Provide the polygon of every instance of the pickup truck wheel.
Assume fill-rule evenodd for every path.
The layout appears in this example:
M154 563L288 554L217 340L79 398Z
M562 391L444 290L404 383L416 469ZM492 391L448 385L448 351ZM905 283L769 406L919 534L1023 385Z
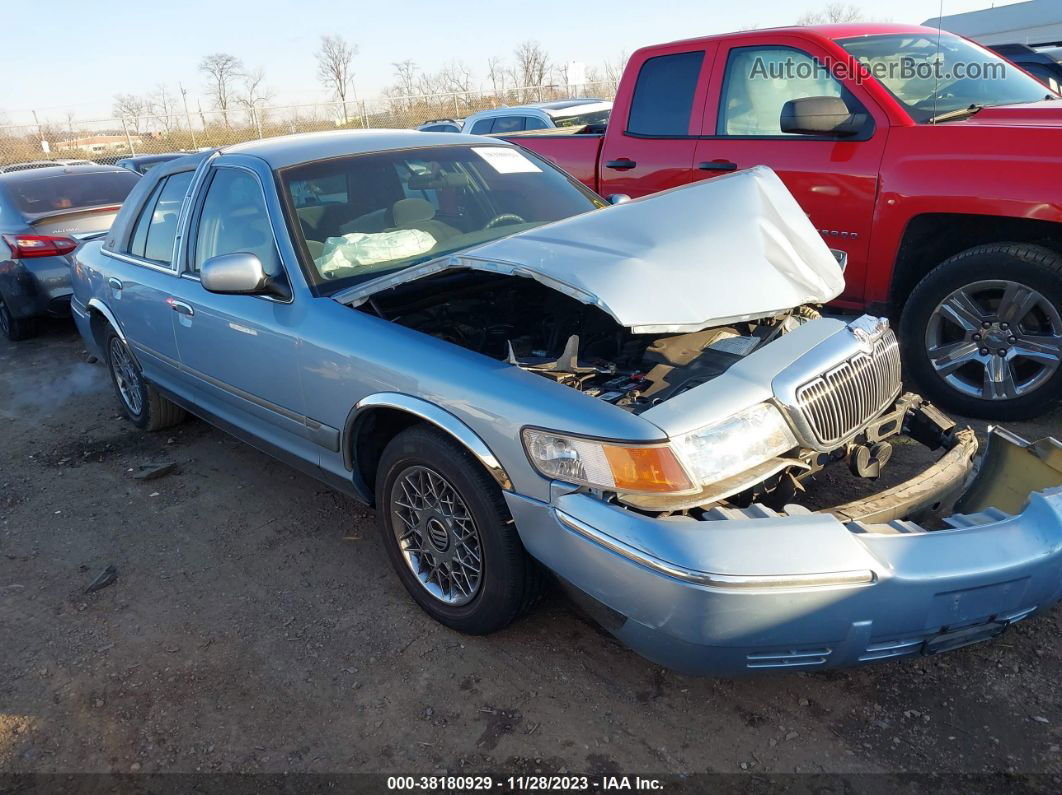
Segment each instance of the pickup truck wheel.
M907 369L931 399L962 415L992 419L1023 419L1040 415L1062 398L1062 256L1048 248L1028 244L1005 243L978 246L951 257L922 279L910 295L901 317L901 342Z
M19 319L14 317L0 295L0 330L10 341L15 342L27 339L35 335L36 325L32 319Z
M426 613L444 625L467 634L486 634L500 629L531 608L543 590L543 570L524 550L497 483L469 453L444 435L430 428L415 426L397 435L387 446L380 461L376 486L378 520L387 554L405 588Z
M106 341L107 364L118 399L127 418L139 428L149 431L156 431L179 423L185 416L184 410L165 398L150 384L144 379L140 369L125 343L114 331L110 329Z

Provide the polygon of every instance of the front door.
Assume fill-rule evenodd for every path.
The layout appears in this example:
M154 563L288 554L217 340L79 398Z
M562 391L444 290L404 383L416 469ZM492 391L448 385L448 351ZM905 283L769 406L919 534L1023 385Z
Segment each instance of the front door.
M298 368L299 337L296 331L304 308L293 300L286 302L263 296L214 294L202 288L198 272L207 258L241 251L257 255L270 275L285 274L273 235L259 177L246 168L221 166L211 169L206 196L190 226L186 264L171 302L172 321L183 374L198 403L221 420L315 464L318 457L304 418L304 400Z
M829 246L849 254L843 300L858 306L862 300L880 164L888 131L888 120L858 85L843 84L822 65L828 62L824 53L814 50L807 41L778 36L755 46L720 47L715 72L704 115L704 131L695 153L694 179L702 179L758 165L771 166L793 194ZM851 112L864 115L864 127L860 133L845 137L815 136L781 133L780 114L786 101L809 96L842 97Z
M603 195L626 194L635 198L690 182L690 173L701 123L701 116L715 45L692 47L688 44L653 50L652 58L635 54L626 70L624 79L635 83L629 90L620 90L618 97L631 97L629 106L618 102L612 113L600 156L599 192Z

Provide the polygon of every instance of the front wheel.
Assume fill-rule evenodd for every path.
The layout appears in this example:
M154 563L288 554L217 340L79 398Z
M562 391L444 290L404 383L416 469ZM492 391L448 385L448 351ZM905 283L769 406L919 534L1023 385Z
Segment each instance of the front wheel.
M498 486L472 455L438 431L417 425L397 435L385 449L378 468L376 498L379 526L388 556L406 590L427 614L446 626L470 634L486 634L502 628L532 607L542 591L543 571L525 552Z
M978 246L951 257L926 276L912 291L901 317L901 342L907 369L930 398L961 415L1001 420L1031 418L1047 411L1062 398L1062 255L1041 246L1011 243Z

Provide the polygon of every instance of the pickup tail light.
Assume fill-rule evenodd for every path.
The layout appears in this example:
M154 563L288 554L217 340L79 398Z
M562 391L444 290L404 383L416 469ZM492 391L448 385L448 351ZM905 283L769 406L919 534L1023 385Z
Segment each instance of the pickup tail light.
M78 241L69 237L61 236L24 234L10 234L2 236L4 241L11 250L11 259L24 259L66 255L74 251L78 245Z

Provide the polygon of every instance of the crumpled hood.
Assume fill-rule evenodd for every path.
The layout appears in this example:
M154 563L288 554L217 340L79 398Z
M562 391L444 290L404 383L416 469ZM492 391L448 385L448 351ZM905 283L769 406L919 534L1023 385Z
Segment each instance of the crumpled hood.
M840 294L844 280L837 261L788 190L770 168L757 167L597 211L593 211L490 242L365 283L333 296L340 302L357 306L377 292L445 270L470 269L532 278L588 304L596 305L636 333L679 333L761 317L807 303L823 303Z

